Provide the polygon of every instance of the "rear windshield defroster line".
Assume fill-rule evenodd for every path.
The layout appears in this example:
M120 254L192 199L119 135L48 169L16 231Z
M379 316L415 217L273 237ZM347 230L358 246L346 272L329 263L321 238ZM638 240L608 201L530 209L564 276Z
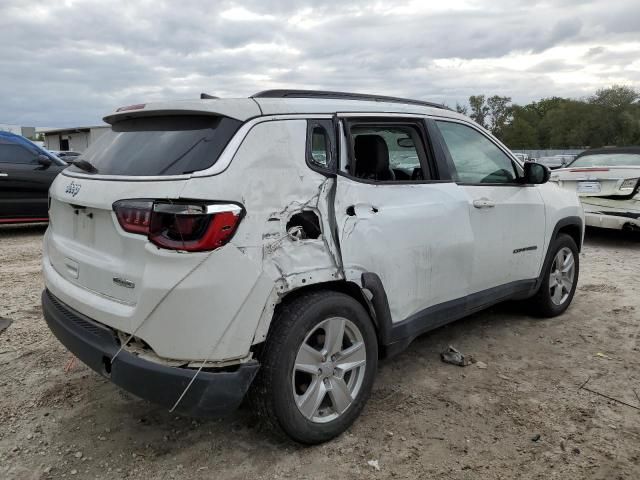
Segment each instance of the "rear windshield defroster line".
M228 143L243 123L229 117L198 115L166 115L155 117L140 117L121 121L114 124L110 130L98 138L79 158L89 163L102 175L151 176L179 175L207 169L215 163ZM78 167L70 166L71 171L87 173Z

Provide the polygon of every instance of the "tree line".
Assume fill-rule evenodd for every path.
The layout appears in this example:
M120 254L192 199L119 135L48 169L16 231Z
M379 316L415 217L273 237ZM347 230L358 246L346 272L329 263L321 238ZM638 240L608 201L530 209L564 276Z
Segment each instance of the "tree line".
M617 85L595 91L594 95L581 99L575 99L556 97L546 98L524 105L512 104L511 97L476 95L470 96L468 105L456 104L456 111L469 116L475 121L489 130L511 149L550 149L574 147L579 148L614 146L640 145L640 93L632 87Z

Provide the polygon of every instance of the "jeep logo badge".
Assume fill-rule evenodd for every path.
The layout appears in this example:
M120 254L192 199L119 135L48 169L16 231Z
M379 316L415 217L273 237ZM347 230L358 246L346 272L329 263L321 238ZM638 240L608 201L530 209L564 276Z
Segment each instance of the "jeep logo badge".
M65 193L69 194L73 197L74 197L79 193L81 186L81 185L76 183L72 181L65 189Z

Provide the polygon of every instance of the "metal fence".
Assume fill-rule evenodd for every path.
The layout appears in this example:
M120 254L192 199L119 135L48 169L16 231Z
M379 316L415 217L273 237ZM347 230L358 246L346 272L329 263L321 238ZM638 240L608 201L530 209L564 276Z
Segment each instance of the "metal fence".
M577 155L585 150L584 148L578 149L570 148L565 149L513 149L512 152L517 153L523 153L528 154L531 158L535 158L548 157L558 155Z

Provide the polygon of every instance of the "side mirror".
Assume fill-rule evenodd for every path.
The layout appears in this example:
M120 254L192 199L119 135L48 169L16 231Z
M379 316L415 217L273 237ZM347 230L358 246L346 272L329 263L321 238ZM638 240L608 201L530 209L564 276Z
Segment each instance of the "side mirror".
M52 161L47 155L41 154L39 156L38 154L37 160L39 164L45 167L47 167L51 166L52 162Z
M524 165L524 174L523 183L528 184L542 184L547 183L549 179L551 174L550 169L546 166L542 164L533 162L525 162Z
M405 137L401 138L398 138L397 142L398 146L406 148L410 148L415 147L415 145L413 139L409 137Z

